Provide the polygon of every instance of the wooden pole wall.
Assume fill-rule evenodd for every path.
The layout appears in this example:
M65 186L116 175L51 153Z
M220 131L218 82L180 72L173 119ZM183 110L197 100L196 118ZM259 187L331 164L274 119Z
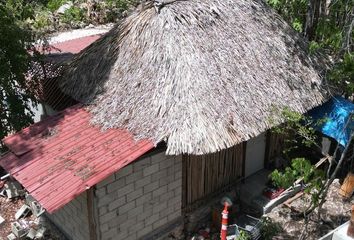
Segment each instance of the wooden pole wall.
M212 154L199 156L189 155L183 155L183 206L185 207L194 203L197 201L207 197L224 187L229 185L241 178L243 173L243 164L245 151L244 144L246 143L242 143L231 148Z

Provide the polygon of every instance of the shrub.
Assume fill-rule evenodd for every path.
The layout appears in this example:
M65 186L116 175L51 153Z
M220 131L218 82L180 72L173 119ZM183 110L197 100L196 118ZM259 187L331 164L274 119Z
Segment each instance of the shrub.
M274 236L275 236L281 232L282 230L282 228L279 223L275 223L273 220L268 217L263 217L261 220L261 233L262 239L267 240L272 240Z
M239 234L236 238L235 240L251 240L251 239L250 235L245 231L241 230L240 229Z
M73 26L77 25L85 20L85 15L84 10L76 6L72 6L64 12L60 19L62 22L70 25Z
M35 30L39 30L43 31L50 30L48 29L52 26L52 22L51 13L45 10L38 10L40 11L36 11L35 18L33 22L32 26Z
M59 7L66 3L68 1L66 0L49 0L47 4L48 11L49 9L52 13L53 12L59 9Z

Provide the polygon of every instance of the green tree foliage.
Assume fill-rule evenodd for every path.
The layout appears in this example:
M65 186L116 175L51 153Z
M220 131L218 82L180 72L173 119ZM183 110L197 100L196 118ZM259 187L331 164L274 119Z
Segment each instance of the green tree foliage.
M251 239L250 235L246 232L242 230L241 231L240 229L239 234L235 239L236 240L249 240Z
M323 123L325 119L319 120L315 122L310 118L300 113L293 111L286 107L282 109L279 109L275 107L272 111L274 116L281 116L283 124L273 128L272 131L277 134L282 135L284 139L283 154L283 158L290 159L298 157L293 154L295 152L300 148L311 148L316 146L317 137L316 132L314 126ZM274 125L275 120L270 118L270 124Z
M33 113L31 107L37 105L38 101L34 96L39 91L37 88L39 83L34 79L30 80L26 77L28 72L33 70L34 60L37 60L37 68L41 58L40 54L36 51L35 46L36 40L42 38L43 34L58 28L53 27L59 21L71 26L81 22L90 23L90 16L86 12L90 6L99 10L98 14L109 12L111 15L107 21L112 21L116 20L112 11L124 11L136 1L128 0L108 0L104 1L88 0L80 0L72 1L72 6L60 15L55 15L58 8L64 4L70 2L67 0L0 0L0 89L1 93L0 98L0 139L2 139L11 132L19 131L33 122ZM4 150L0 144L0 152ZM107 19L107 15L102 18Z
M290 157L290 166L282 170L277 169L272 172L270 177L276 186L286 188L293 186L295 182L302 183L306 193L311 197L311 200L302 213L296 213L295 216L304 218L304 224L302 232L298 239L306 239L307 233L307 225L311 217L316 212L313 210L317 209L317 220L321 225L323 212L322 207L326 200L329 189L347 157L349 149L353 149L348 145L343 150L338 142L331 157L328 153L322 153L322 149L317 143L316 137L316 133L313 128L314 124L320 124L327 119L322 119L315 122L310 118L295 112L286 109L282 111L284 124L274 130L285 137L285 158L290 156L288 151L292 151L297 148L301 148L302 150L306 147L317 148L317 153L321 153L324 157L316 157L317 164L313 166L307 158L307 154L303 157ZM352 131L349 142L353 142L354 134ZM318 169L320 161L324 164ZM336 159L337 153L340 153L340 157ZM353 120L352 116L346 124ZM301 154L303 151L297 152Z
M61 18L62 22L68 24L68 25L72 25L72 23L77 23L81 21L85 21L85 14L84 10L76 6L72 6L64 12L63 16Z
M318 206L325 197L324 192L327 183L325 172L313 165L309 159L308 150L315 150L319 155L322 151L322 147L318 145L318 138L314 126L317 124L321 124L327 119L322 119L315 121L309 117L285 108L275 115L281 115L284 122L283 124L273 129L274 132L283 135L284 139L283 157L289 160L290 165L284 169L276 169L269 176L275 186L287 189L293 186L295 182L303 184L304 190L307 193L311 196L311 201L304 211L305 216L310 209L313 210L314 206ZM275 108L274 111L278 111Z
M309 42L309 52L310 54L316 51L322 51L329 55L333 62L332 67L323 77L333 86L343 94L351 96L354 92L354 0L266 0L270 5L292 25L294 29L302 34ZM275 170L270 176L277 186L289 187L296 180L302 177L308 193L311 193L312 200L304 214L306 220L308 214L318 207L320 208L325 200L329 187L342 163L347 150L347 147L342 154L334 171L331 173L331 166L328 168L326 176L322 171L317 170L307 159L290 155L289 153L300 147L314 147L321 151L320 147L316 143L316 136L313 127L315 123L298 113L292 112L285 108L283 114L285 124L275 130L285 136L285 145L284 156L290 160L291 166L282 171Z
M353 52L351 53L345 53L342 59L334 66L333 70L329 73L329 78L338 88L343 89L345 94L349 96L353 94L354 92L354 54Z
M50 0L45 3L47 4L45 4L49 11L50 10L52 12L54 12L59 9L59 7L66 3L68 1L64 0Z
M280 224L275 222L270 218L266 216L263 216L261 219L261 230L260 228L262 239L267 240L271 240L279 233L283 231L283 230Z
M294 158L291 163L291 167L287 167L283 172L276 170L271 173L271 178L274 183L278 186L283 188L287 188L293 185L296 180L302 178L305 185L305 192L310 193L312 198L313 204L317 204L319 200L318 194L323 187L324 186L323 181L325 174L322 170L316 169L309 161L304 158Z
M300 32L303 32L304 27L303 25L305 21L305 15L307 4L307 0L289 0L291 1L285 0L268 0L269 5L270 5L282 15L284 19L290 23L294 28L296 30Z
M29 28L24 24L23 20L31 16L31 9L24 5L18 4L14 1L7 1L7 4L0 4L0 89L1 93L0 98L0 139L6 136L9 132L18 131L32 122L32 112L30 108L31 103L35 103L27 84L25 74L29 68L30 61L32 57L30 53L33 48L34 40L34 36Z
M140 0L42 0L40 1L36 1L32 4L32 7L35 11L33 20L31 20L31 26L37 31L46 32L44 33L52 32L69 28L73 28L84 27L90 24L102 24L110 22L115 22L123 17L128 9L138 4ZM65 4L68 8L63 12L58 13L58 9ZM25 0L17 0L22 2Z
M324 51L332 57L333 61L333 69L325 77L333 83L339 89L345 94L352 95L354 88L353 64L354 66L354 0L268 0L266 1L276 10L292 25L294 29L303 34L309 41L310 52L318 50Z

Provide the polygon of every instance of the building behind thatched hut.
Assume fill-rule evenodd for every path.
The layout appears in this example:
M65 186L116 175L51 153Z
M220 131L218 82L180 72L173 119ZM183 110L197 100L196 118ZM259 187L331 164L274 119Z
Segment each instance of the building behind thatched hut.
M261 0L183 0L166 1L147 1L108 33L77 55L66 68L58 84L62 92L81 103L3 140L11 151L0 160L0 164L16 178L47 210L51 219L72 239L157 239L182 220L183 214L234 183L241 178L248 176L263 168L265 163L274 150L274 144L266 131L280 120L272 109L286 106L293 110L303 113L322 103L326 98L322 76L325 64L317 55L308 56L307 45L300 36ZM29 172L33 173L31 179L26 176ZM79 227L82 222L88 223L83 227Z

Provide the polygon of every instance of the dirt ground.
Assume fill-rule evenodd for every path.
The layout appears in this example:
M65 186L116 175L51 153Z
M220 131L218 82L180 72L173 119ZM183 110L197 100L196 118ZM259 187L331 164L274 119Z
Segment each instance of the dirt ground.
M0 227L0 240L7 239L7 237L12 231L11 227L11 223L16 222L15 216L16 212L25 204L25 198L24 196L11 199L0 195L0 216L6 220ZM36 230L42 228L46 229L44 236L39 239L54 240L66 240L65 236L51 223L47 217L43 214L37 218L31 213L24 218L20 218L17 222L28 230L32 228ZM0 181L0 191L4 186L5 181ZM4 175L4 171L0 169L0 175Z
M11 233L11 223L15 221L15 214L20 207L24 204L24 200L22 199L18 199L11 201L3 197L0 197L0 216L2 216L5 220L5 222L0 227L0 240L2 236L2 238L6 239L6 236ZM35 217L31 215L31 216L24 218L23 218L29 225L33 225L35 220Z
M308 225L307 233L304 238L310 240L319 238L321 237L350 219L350 210L353 203L354 205L354 200L352 199L346 201L338 194L340 186L339 180L335 180L331 186L328 193L327 200L324 205L322 211L323 221L319 222L317 219L317 212L313 213ZM283 205L273 209L271 213L267 214L274 222L279 223L283 230L279 235L273 239L298 239L302 233L304 225L304 220L297 217L291 209ZM308 194L302 196L291 203L292 207L297 210L303 209L308 206L309 198Z
M5 219L5 223L0 226L0 240L7 239L7 235L11 234L11 223L15 221L15 214L20 207L25 204L25 200L18 198L14 200L9 200L3 197L0 197L0 215ZM18 222L38 230L40 226L44 226L47 231L42 239L51 240L66 240L65 236L51 223L45 215L43 215L38 218L31 214L25 218L18 219Z
M319 222L316 220L317 215L315 212L309 222L307 232L305 239L311 240L320 238L338 226L349 220L350 216L350 210L354 200L344 201L338 193L340 186L339 180L335 180L330 188L327 199L323 207L322 216L325 221ZM283 205L281 205L273 209L271 213L267 214L272 220L280 225L283 231L272 239L298 239L303 230L304 220L295 216L294 211ZM15 222L15 212L25 203L24 199L20 199L10 200L0 196L0 215L5 219L5 223L0 228L0 239L6 239L6 237L11 231L11 222ZM50 222L44 215L40 219L36 219L33 215L31 215L21 220L21 221L35 228L37 228L39 224L43 225L49 230L43 239L64 240L65 238ZM295 200L291 204L292 208L299 210L304 209L307 205L309 201L309 195L303 195L303 196ZM217 239L219 235L218 231L217 233L213 234L216 229L210 233L210 239Z

